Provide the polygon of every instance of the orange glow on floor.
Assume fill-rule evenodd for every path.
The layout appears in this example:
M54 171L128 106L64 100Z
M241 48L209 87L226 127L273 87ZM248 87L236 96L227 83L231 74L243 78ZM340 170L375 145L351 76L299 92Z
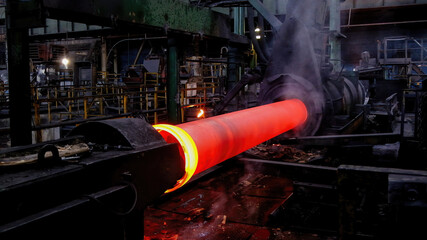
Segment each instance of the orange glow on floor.
M167 191L169 192L177 189L190 180L193 175L208 169L251 148L298 126L304 123L308 116L307 110L303 102L296 99L292 99L229 113L200 120L184 123L176 126L160 124L154 126L168 143L179 143L181 146L181 155L185 163L185 175L174 188Z

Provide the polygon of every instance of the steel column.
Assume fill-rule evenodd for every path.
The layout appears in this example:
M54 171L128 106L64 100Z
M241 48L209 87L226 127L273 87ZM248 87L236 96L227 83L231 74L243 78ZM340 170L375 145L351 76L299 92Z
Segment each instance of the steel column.
M340 5L340 0L329 0L330 14L330 18L329 22L330 26L330 31L331 33L329 39L331 49L330 52L330 60L333 66L334 66L334 70L337 72L341 71L342 66L341 61L341 42L339 38L341 34L340 25L341 27Z
M108 62L107 55L107 44L105 38L102 38L101 43L101 72L102 70L103 74L105 73L106 74L102 77L108 78L107 75L107 60Z
M29 69L28 28L7 28L7 42L9 89L10 93L9 105L10 125L10 131L11 145L13 146L32 144L31 119L32 121L31 106L30 73Z
M24 1L16 0L6 0L7 46L7 63L9 83L9 104L10 130L11 146L27 145L32 143L31 120L32 122L31 103L30 73L29 50L29 28L34 27L45 26L45 18L40 0L28 0Z
M229 48L228 56L227 61L228 61L227 76L227 85L226 87L227 91L231 90L235 85L236 83L240 81L241 75L241 71L240 73L241 68L239 63L240 61L239 50L237 46L233 46L231 45L227 48Z
M178 117L179 111L179 92L178 90L179 76L177 50L176 43L175 39L168 39L168 62L167 69L168 67L167 78L167 100L168 122L174 124L179 123L179 115Z
M244 35L245 33L245 8L241 7L235 7L233 8L234 26L234 33L240 35Z

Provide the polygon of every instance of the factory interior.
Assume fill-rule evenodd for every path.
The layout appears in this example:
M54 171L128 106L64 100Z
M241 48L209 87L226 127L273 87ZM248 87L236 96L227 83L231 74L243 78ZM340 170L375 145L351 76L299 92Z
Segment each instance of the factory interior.
M320 240L427 239L427 120L427 0L52 0L0 0L0 239L31 239L194 240Z

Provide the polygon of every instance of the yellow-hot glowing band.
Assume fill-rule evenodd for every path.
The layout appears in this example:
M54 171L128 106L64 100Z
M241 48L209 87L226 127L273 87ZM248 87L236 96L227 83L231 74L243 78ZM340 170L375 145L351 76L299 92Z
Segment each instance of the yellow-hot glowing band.
M185 173L183 177L179 180L178 180L176 185L172 188L167 190L165 193L171 192L179 188L189 181L193 175L197 167L198 161L198 153L196 145L191 136L186 132L182 129L176 126L165 124L152 125L159 132L164 131L172 135L179 143L182 148L184 154L185 160L184 158L185 164Z

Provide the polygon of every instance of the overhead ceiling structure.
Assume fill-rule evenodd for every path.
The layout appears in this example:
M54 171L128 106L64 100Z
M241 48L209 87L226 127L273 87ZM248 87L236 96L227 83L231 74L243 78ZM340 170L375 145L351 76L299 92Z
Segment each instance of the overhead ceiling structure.
M356 27L379 26L390 25L403 24L426 23L427 21L425 16L425 12L427 8L427 4L410 4L412 5L396 6L384 6L372 8L361 8L342 10L341 15L342 27L347 28Z
M182 2L169 0L164 0L156 1L152 0L130 1L114 0L106 2L98 0L92 1L76 0L67 0L63 1L55 0L44 0L43 5L48 13L50 18L94 24L105 26L117 27L123 25L140 25L160 29L164 29L165 32L170 31L177 31L226 38L233 38L228 21L228 16L208 9L198 8Z

